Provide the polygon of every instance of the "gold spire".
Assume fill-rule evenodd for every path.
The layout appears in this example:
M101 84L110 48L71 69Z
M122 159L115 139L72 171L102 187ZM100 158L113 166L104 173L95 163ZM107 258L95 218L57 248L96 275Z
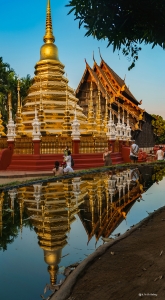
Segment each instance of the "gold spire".
M45 35L43 39L45 43L54 43L55 41L55 37L53 35L52 22L51 15L50 0L48 0L47 5L46 23L46 30Z
M18 96L17 105L17 113L20 113L21 111L21 107L20 94L20 81L18 77L17 86L17 92Z
M21 105L20 90L20 81L18 76L17 87L17 105L16 120L16 131L17 137L23 134L24 126L22 122L21 109Z
M12 105L11 94L11 90L8 94L8 118L10 113L10 112L12 109Z
M45 34L43 38L43 40L45 44L41 47L40 52L40 60L45 60L49 59L54 60L59 60L58 55L58 48L54 44L55 38L53 35L52 21L51 16L50 0L48 0L47 5L46 22L46 30Z

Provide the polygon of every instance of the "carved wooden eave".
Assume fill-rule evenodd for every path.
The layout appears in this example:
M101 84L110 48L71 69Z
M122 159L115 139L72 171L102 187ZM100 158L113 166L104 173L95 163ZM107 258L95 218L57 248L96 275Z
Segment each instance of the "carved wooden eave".
M108 87L113 96L115 96L119 90L119 87L114 86L109 79L106 73L107 72L104 72L96 63L95 67L95 71L96 69L99 74L100 72L100 77L101 77Z
M121 107L124 107L125 110L131 113L131 115L137 119L139 115L137 114L137 115L133 112L131 112L130 105L135 111L135 108L138 114L139 111L139 114L143 112L143 110L134 103L132 102L128 99L120 92L121 88L121 86L119 91L115 90L106 74L95 62L94 67L95 74L97 69L97 74L99 74L100 74L100 76L98 75L99 81L100 83L100 80L103 87L104 87L104 91L105 91L103 95L105 97L107 88L103 86L104 82L106 87L108 85L109 88L107 94L109 95L110 93L113 98L114 96L114 102L118 107L118 100L115 99L115 97L120 99L122 100L124 104L120 104ZM125 105L125 101L129 106L130 107L126 107Z
M84 81L90 81L92 80L100 91L103 98L106 98L106 95L109 99L113 97L113 105L117 106L120 105L124 111L128 112L132 117L138 121L139 121L139 116L145 111L138 106L139 103L131 93L126 86L124 80L123 80L105 63L103 58L99 67L96 62L95 60L92 69L86 61L86 67L80 82L76 90L76 94L78 94ZM117 117L117 113L112 107L113 112ZM127 98L128 93L130 98L131 97L133 101ZM115 85L111 82L110 78L115 82ZM125 90L127 91L124 96L122 93L126 91ZM123 85L125 86L123 92L122 89ZM111 74L109 78L108 74Z
M124 84L125 86L125 91L124 91L130 98L131 96L133 103L134 101L136 105L139 105L140 104L130 91L126 85L124 80L119 77L107 64L102 58L100 65L100 69L105 68L106 72L110 75L109 76L113 78L115 85L116 83L116 87L119 91L121 89Z
M85 79L85 77L88 71L87 65L86 63L86 67L82 77L77 88L75 92L75 94L79 94L78 93L80 90L80 88L83 83Z
M122 86L124 85L126 90L128 90L127 86L125 85L124 80L121 79L116 73L112 70L114 74L116 74L116 77L120 78L121 85L120 86L114 77L112 73L111 76L112 77L113 77L114 81L116 81L117 86L118 84L118 91L116 88L116 96L120 99L127 103L141 113L143 110L139 107L138 106L139 103L131 93L130 91L131 98L132 97L136 103L136 104L134 103L125 96L124 96L122 91L121 90ZM104 62L105 65L107 70L109 71L109 69L110 69L106 63L102 60L102 64ZM110 81L107 75L106 75L108 79L108 82L106 83L110 83ZM97 68L102 70L101 67L97 66ZM104 71L101 72L105 73ZM111 85L112 87L112 84ZM128 92L127 93L128 95Z

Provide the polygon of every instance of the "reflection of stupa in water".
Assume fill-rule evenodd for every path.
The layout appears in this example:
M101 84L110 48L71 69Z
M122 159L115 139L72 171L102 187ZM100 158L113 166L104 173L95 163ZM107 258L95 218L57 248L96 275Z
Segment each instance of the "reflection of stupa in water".
M37 184L27 187L23 187L17 190L14 189L9 192L10 202L10 207L14 212L14 200L18 201L20 210L20 223L22 228L22 221L23 209L25 208L38 237L38 242L44 253L44 259L47 265L50 276L51 285L55 285L58 268L62 255L62 250L67 243L67 235L70 230L71 224L75 219L75 215L78 215L83 225L88 237L88 243L94 235L97 242L101 236L105 237L109 237L110 235L122 221L126 217L128 212L137 199L140 199L143 190L143 186L140 179L132 180L132 171L128 170L122 170L116 174L111 172L85 175L82 178L78 177L71 179L67 179L60 181L41 184ZM0 230L2 236L3 226L3 222L2 209L4 201L4 194L2 193L0 199ZM146 184L149 188L148 182L152 185L152 168L149 177L145 177ZM14 215L12 211L11 218Z
M23 197L23 201L25 205L32 223L37 234L38 235L39 245L44 251L44 259L48 267L48 271L50 275L50 280L52 285L54 285L56 281L56 277L58 269L58 266L61 260L62 254L62 250L67 243L67 235L70 230L70 225L75 219L75 214L77 214L79 205L82 203L86 190L83 183L80 182L80 177L72 180L65 180L58 182L49 183L45 185L39 184L32 186L20 188L18 192L18 199ZM81 184L81 195L76 189L78 184L79 190Z
M55 38L53 34L50 4L50 0L48 0L46 22L46 31L44 37L43 36L44 44L40 50L40 59L35 66L35 74L32 86L30 87L28 95L24 100L22 108L19 108L20 112L19 116L17 115L17 123L17 135L27 135L32 136L32 123L35 116L35 106L38 112L38 116L41 123L41 131L42 135L59 134L71 133L71 122L74 117L75 106L77 113L77 118L79 121L81 130L83 130L86 119L85 115L82 112L82 108L77 104L78 100L75 96L72 88L68 86L68 80L64 74L64 66L59 59L57 46L54 44Z

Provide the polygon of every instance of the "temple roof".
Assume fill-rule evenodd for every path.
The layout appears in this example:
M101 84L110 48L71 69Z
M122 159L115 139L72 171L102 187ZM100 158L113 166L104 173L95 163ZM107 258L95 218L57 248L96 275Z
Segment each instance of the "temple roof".
M104 61L102 58L100 65L101 66L97 65L96 61L94 59L94 63L93 68L90 67L86 60L85 59L86 67L81 80L77 88L76 93L76 94L79 99L79 95L78 95L81 90L82 84L86 81L90 81L90 77L91 77L93 82L94 82L104 98L106 98L106 94L109 98L113 97L113 101L118 107L118 99L119 99L124 102L123 103L125 108L132 116L133 117L138 120L139 114L143 113L145 111L137 105L141 104L135 99L135 98L129 90L125 83L125 81L120 78Z
M78 94L81 88L82 83L84 82L88 72L90 74L97 86L99 85L100 90L103 95L104 98L107 92L110 96L111 93L114 96L119 97L128 103L129 103L134 106L136 106L136 109L141 111L142 110L138 105L140 104L133 95L130 91L126 85L124 80L119 77L108 65L102 58L100 65L101 66L97 65L96 61L94 61L94 63L93 68L90 67L86 60L85 59L86 64L86 68L84 72L81 80L76 90L76 94ZM106 85L100 80L100 76L101 77L103 78ZM109 90L107 90L106 86L108 86ZM112 92L110 93L109 89Z
M101 64L100 62L100 67L101 69L103 65L105 65L109 71L120 87L125 86L125 90L124 90L123 94L127 94L133 101L135 103L138 105L139 105L139 101L137 101L137 100L130 91L126 85L124 80L119 77L119 75L118 75L110 68L106 62L102 59Z

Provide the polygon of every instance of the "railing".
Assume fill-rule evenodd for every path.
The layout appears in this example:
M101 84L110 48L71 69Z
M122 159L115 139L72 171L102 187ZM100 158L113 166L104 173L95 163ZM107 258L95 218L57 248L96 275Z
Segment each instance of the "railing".
M33 143L31 138L26 137L24 138L17 138L15 139L14 148L14 154L32 154L34 153L33 148Z
M80 143L80 148L79 152L82 153L99 153L104 151L104 150L108 145L107 138L96 137L90 136L81 136Z
M46 136L41 138L40 153L43 154L59 154L63 153L63 152L67 145L68 147L68 148L72 150L72 141L71 137L66 137L50 136L52 137Z
M40 146L40 154L62 154L67 145L72 153L72 142L73 142L71 137L55 136L43 136L41 137ZM87 153L99 153L104 152L104 149L108 147L108 142L107 137L99 137L88 135L83 135L85 136L81 136L80 141L79 152L80 154ZM16 138L14 142L14 154L34 154L34 147L32 138L28 137L23 137L25 138ZM7 139L2 140L1 138L0 140L0 150L1 150L8 147L7 143ZM114 152L119 152L119 142L117 139L114 145Z

